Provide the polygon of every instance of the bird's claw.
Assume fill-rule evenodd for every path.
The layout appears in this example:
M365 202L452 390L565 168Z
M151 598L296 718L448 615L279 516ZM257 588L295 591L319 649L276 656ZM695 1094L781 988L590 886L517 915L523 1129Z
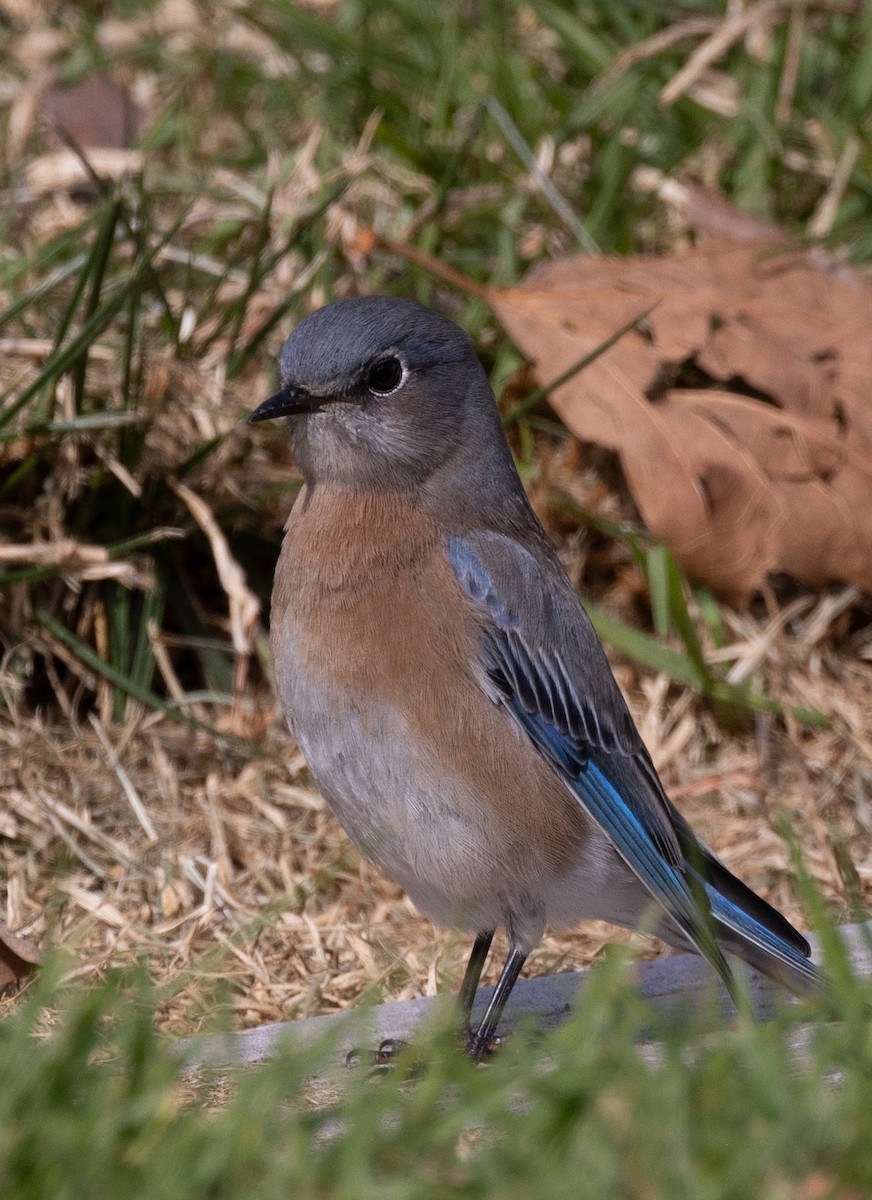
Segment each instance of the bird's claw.
M504 1043L504 1039L495 1033L488 1036L480 1037L478 1031L474 1032L470 1031L467 1036L465 1049L468 1056L476 1063L484 1062L501 1049Z
M357 1046L353 1048L346 1054L345 1065L348 1070L355 1070L365 1063L370 1068L368 1077L384 1074L395 1066L397 1058L408 1048L409 1043L401 1039L388 1037L382 1040L375 1050L363 1050Z

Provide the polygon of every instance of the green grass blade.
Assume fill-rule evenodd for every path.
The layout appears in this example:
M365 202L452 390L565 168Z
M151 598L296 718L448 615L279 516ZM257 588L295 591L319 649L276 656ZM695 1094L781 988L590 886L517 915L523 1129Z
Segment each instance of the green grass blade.
M697 665L690 657L680 654L641 631L625 624L598 606L588 601L582 601L600 639L645 667L665 674L676 683L693 688L712 702L740 711L753 712L758 711L784 715L784 705L771 697L731 686L700 671ZM830 723L826 715L816 710L790 705L790 711L798 721L811 726L824 727Z
M208 734L249 754L263 755L262 749L254 742L229 734L191 716L175 703L163 700L150 689L139 684L123 672L104 660L89 646L79 639L41 608L35 614L37 621L42 625L86 666L131 698L189 727Z
M53 383L70 368L108 326L122 309L131 284L130 279L116 286L114 294L100 306L75 337L57 354L50 359L36 377L0 415L0 429L4 428L45 386Z

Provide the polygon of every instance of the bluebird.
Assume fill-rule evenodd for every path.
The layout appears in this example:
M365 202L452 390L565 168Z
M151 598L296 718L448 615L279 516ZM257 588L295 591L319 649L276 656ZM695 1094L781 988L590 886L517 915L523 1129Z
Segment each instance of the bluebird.
M782 915L730 873L668 800L595 632L522 488L490 389L469 337L449 320L414 301L376 296L342 300L309 314L296 328L279 354L281 389L254 410L252 422L285 416L304 484L290 514L273 584L271 634L276 681L290 727L325 798L360 851L400 885L429 919L475 935L458 998L471 1056L484 1056L516 979L545 927L596 918L630 928L651 927L669 944L701 953L732 989L729 953L799 993L819 982L806 941ZM482 1019L469 1031L473 1001L496 928L506 928L510 951Z

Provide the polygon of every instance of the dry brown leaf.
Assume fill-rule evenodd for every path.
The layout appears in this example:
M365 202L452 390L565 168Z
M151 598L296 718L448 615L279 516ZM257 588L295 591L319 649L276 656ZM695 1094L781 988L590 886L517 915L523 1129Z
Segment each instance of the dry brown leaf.
M578 438L616 450L640 512L654 535L668 544L687 573L735 601L746 601L768 571L784 571L814 586L838 579L872 591L872 406L866 401L872 377L872 285L859 274L829 272L809 256L752 245L718 242L683 255L659 258L595 259L580 256L539 267L517 288L490 292L489 300L512 338L533 362L540 384L556 378L622 326L654 305L643 331L632 331L550 396L554 408Z
M82 148L126 149L133 145L142 125L143 114L128 90L102 74L96 74L71 87L57 87L48 94L46 107L48 117L55 128Z
M12 934L5 924L0 923L0 994L10 985L18 982L30 974L41 961L41 955L36 946L28 940Z

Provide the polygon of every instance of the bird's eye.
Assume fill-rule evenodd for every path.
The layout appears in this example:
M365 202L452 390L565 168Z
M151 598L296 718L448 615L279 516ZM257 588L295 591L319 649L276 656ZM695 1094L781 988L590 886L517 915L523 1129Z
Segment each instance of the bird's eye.
M379 395L388 395L398 388L403 378L403 366L399 359L392 356L375 362L369 369L366 378L367 388L372 392Z

